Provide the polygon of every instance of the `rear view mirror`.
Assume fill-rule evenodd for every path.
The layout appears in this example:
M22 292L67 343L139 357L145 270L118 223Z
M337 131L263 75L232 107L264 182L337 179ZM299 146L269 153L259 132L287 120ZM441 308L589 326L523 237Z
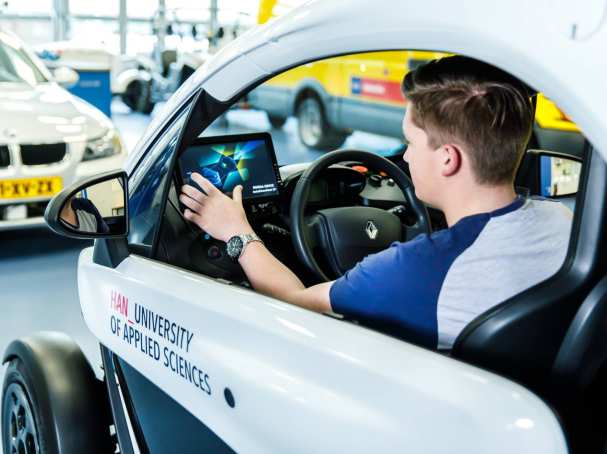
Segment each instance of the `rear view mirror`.
M541 195L547 197L570 196L578 192L581 170L581 162L563 157L557 156L542 155L540 158L540 177Z
M122 171L115 171L90 178L65 189L51 200L45 212L45 219L50 228L61 235L76 238L113 238L126 236L128 232L127 225L126 174Z

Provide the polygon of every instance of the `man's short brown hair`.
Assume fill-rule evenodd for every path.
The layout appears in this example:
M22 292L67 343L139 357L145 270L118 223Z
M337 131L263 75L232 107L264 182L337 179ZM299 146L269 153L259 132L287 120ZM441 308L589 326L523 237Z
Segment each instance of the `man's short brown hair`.
M428 137L428 144L435 148L448 143L460 144L469 152L472 168L479 184L499 184L512 182L532 131L532 107L527 89L518 79L488 64L466 57L454 56L432 61L406 74L402 86L403 92L409 103L413 123L425 131Z

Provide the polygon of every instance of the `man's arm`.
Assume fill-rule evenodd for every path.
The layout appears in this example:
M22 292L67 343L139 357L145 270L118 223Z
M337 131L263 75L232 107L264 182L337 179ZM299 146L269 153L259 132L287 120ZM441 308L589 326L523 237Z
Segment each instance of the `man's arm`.
M260 292L295 305L319 312L331 312L329 293L332 282L327 282L306 288L295 274L277 259L259 242L252 242L247 245L239 261L249 280L255 289Z
M247 244L239 261L250 282L257 291L295 305L319 312L331 312L329 292L333 282L322 283L306 289L296 275L277 259L259 241ZM187 208L183 215L214 238L225 241L236 235L252 233L253 229L248 222L242 204L242 186L235 187L232 200L220 191L201 175L194 173L191 178L207 193L204 194L191 185L183 185L180 200Z

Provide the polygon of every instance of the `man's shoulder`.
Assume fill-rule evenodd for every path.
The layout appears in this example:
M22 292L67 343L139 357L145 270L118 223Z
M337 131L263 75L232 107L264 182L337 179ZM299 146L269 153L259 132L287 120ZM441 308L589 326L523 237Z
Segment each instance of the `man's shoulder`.
M512 219L509 217L504 217L505 224L511 229L525 229L526 231L536 229L543 231L550 231L556 234L568 235L570 230L573 214L571 210L559 201L538 197L533 197L526 200L525 204L518 210L512 213Z
M524 208L535 210L548 215L560 216L572 219L573 213L565 204L558 200L537 196L533 196L528 198Z

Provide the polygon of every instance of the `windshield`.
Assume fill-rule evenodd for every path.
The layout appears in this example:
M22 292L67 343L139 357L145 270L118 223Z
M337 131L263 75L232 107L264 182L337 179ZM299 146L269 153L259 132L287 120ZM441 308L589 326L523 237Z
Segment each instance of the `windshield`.
M35 65L26 53L19 47L14 47L3 41L0 41L0 82L24 82L33 86L46 81L46 79L42 73Z

